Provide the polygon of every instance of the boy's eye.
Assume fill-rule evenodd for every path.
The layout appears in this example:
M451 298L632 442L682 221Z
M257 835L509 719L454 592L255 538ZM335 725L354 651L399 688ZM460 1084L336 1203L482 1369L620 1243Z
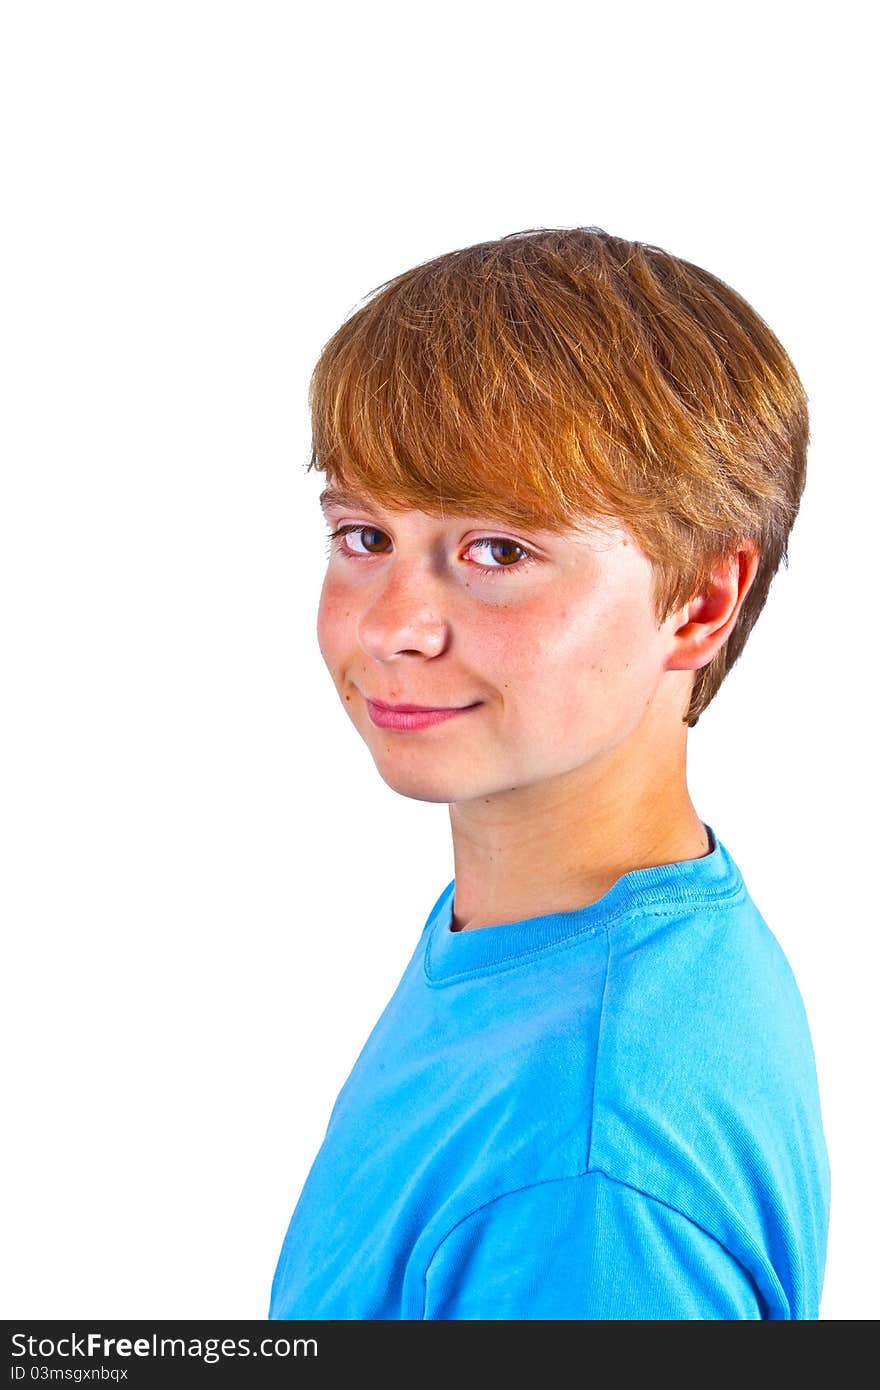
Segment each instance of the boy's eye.
M383 551L374 551L371 547L371 543L362 539L364 535L369 537L378 536L387 538L386 534L378 528L366 526L359 526L351 524L341 526L329 536L331 541L350 535L357 535L363 545L367 545L367 553L383 553ZM349 547L343 547L344 552ZM353 553L362 553L356 551Z
M496 538L490 537L476 540L469 545L468 549L488 548L484 553L497 557L496 552L500 552L502 557L507 551L507 558L501 558L498 568L508 569L516 567L521 557L528 554L524 547L510 539L500 537ZM514 553L511 557L511 552L519 552L519 556ZM495 565L488 568L495 568Z
M476 568L487 576L512 571L520 572L534 561L532 555L525 547L509 538L501 537L486 537L470 542L466 552L483 550L483 554L499 562L488 564L476 564ZM388 541L387 534L379 528L355 524L345 524L330 533L328 538L332 546L350 558L386 553L386 547L374 539L378 537ZM364 549L352 548L344 538L355 535Z

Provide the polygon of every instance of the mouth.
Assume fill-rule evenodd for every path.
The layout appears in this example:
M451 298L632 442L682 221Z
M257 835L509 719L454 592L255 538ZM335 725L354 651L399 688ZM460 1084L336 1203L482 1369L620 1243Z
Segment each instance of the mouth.
M366 698L367 711L372 723L377 727L388 730L411 731L424 729L443 723L477 709L481 702L459 707L430 707L410 705L390 705Z
M451 707L425 706L413 704L394 704L367 698L367 703L378 709L382 709L396 714L413 713L452 713L474 707L471 705Z

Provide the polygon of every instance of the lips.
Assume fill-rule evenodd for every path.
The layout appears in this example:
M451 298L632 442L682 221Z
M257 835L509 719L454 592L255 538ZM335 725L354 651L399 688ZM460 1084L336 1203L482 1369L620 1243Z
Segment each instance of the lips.
M423 730L455 719L476 709L480 701L468 706L446 707L430 707L407 705L392 706L368 699L366 701L367 711L371 721L376 727L386 730L409 731Z
M400 714L407 713L427 713L446 712L471 707L469 706L425 706L413 704L394 704L374 699L368 699L368 702L377 708Z

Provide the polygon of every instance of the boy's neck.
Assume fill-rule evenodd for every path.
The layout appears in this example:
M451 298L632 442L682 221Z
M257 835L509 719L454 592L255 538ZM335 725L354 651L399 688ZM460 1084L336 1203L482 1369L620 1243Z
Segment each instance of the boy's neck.
M711 851L706 830L691 801L685 776L686 732L667 752L666 762L634 760L626 767L626 749L615 750L602 769L590 764L551 781L449 806L455 870L452 930L468 930L586 906L604 896L624 872L703 857Z

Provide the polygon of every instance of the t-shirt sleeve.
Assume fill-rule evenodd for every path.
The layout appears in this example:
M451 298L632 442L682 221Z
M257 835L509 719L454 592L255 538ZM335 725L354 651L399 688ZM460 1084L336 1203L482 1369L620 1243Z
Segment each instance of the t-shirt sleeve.
M502 1195L457 1224L437 1248L425 1276L425 1320L479 1319L540 1320L587 1319L759 1319L763 1316L757 1290L747 1271L721 1244L682 1214L644 1194L595 1172L540 1184Z

